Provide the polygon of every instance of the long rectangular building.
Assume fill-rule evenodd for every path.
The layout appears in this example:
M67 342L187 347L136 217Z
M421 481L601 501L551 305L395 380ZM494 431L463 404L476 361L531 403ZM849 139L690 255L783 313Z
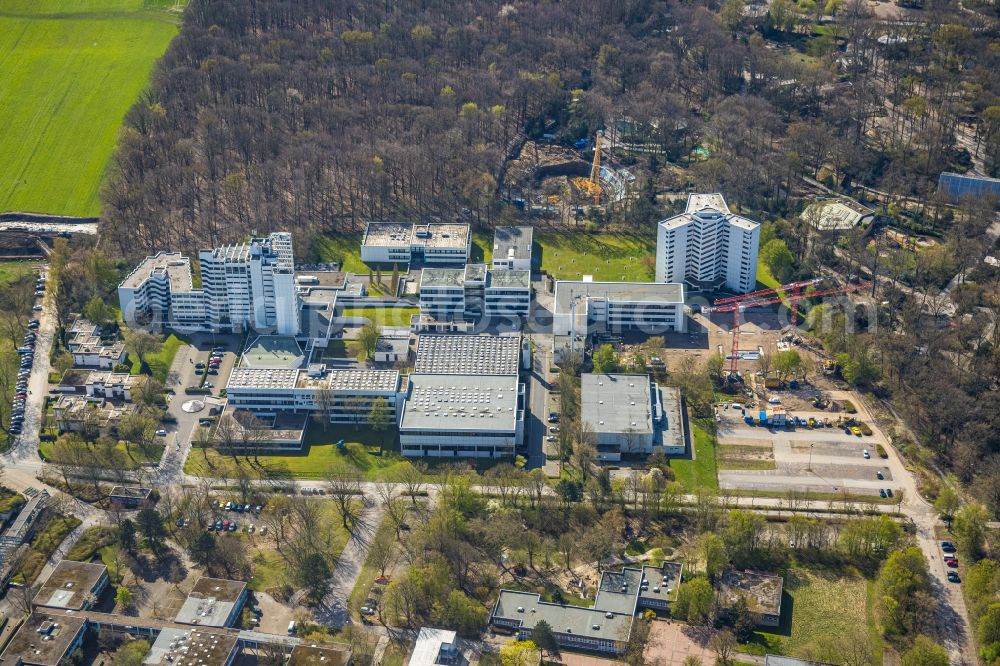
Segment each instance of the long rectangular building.
M259 415L274 416L283 413L305 414L320 411L328 413L331 423L365 423L375 401L380 398L384 399L392 421L396 420L399 398L400 376L398 371L357 369L333 370L321 366L308 369L282 368L239 367L232 371L227 387L228 405L233 408L247 410Z
M668 332L683 332L687 329L684 308L684 285L677 283L595 282L586 280L580 281L556 281L553 317L553 336L573 335L583 337L591 333L619 333L634 330L653 335Z
M601 576L593 606L587 607L541 601L539 594L514 590L502 589L491 614L490 624L500 631L517 633L520 640L529 640L535 627L543 620L549 625L561 647L613 654L622 653L628 640L636 613L643 608L662 610L668 608L680 583L681 565L666 561L662 566L623 567L620 572L606 571Z
M422 334L417 338L415 373L422 374L464 374L476 376L489 375L517 375L521 341L520 335L466 335L444 334Z
M462 265L468 261L471 247L470 225L446 223L416 224L403 222L368 222L361 248L362 262L379 264L407 264L413 262L428 264L449 264Z
M408 390L402 410L399 429L402 454L411 457L455 458L460 457L483 457L492 458L513 457L517 446L523 441L524 425L524 388L516 375L474 375L422 374L416 373L409 376Z

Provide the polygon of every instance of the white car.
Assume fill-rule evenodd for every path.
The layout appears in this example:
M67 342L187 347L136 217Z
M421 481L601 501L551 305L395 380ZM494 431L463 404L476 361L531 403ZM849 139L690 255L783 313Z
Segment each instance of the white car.
M155 434L158 436L166 436L168 432L164 429L158 429Z
M866 459L870 459L870 452L866 449L864 449L863 452L863 457Z
M781 400L779 398L773 397L768 400L769 404L772 404L777 405L781 404Z

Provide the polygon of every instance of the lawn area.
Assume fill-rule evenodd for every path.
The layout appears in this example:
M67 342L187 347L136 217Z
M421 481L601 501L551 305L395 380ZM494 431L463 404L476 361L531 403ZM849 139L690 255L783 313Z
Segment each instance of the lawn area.
M533 255L536 266L558 279L578 280L585 274L593 275L594 281L652 281L654 277L656 238L652 236L642 236L634 234L590 234L574 231L562 232L539 232L534 235Z
M42 530L35 535L20 569L13 578L20 582L33 583L40 573L48 559L66 537L71 532L82 522L78 518L55 514Z
M695 456L695 460L677 459L670 459L670 466L674 473L676 480L683 484L687 491L691 492L700 487L718 489L717 465L715 447L715 437L709 432L697 424L692 423L691 428Z
M116 450L124 455L130 461L129 470L141 465L154 465L158 464L163 455L164 445L155 444L142 448L135 446L130 446L127 450L124 443L120 442L115 446ZM55 442L39 442L39 454L44 460L52 462L62 462L54 457Z
M0 262L0 286L6 286L16 281L23 276L37 272L37 267L33 262L19 261L10 261L6 262Z
M254 569L253 574L248 584L251 590L261 592L277 588L295 589L295 585L288 562L276 551L269 548L273 543L268 536L261 541L268 544L268 548L253 548L251 558ZM324 547L324 552L332 561L339 557L347 543L349 538L347 531L343 528L341 520L334 507L332 502L324 502L325 510L321 516L322 524L329 534L329 548ZM233 535L228 538L248 538L242 534ZM355 502L355 508L360 509L359 502Z
M340 264L342 271L354 273L365 273L369 272L369 266L361 261L360 250L364 234L339 234L335 236L326 236L318 237L314 242L314 249L321 262L336 262ZM401 265L400 270L404 270Z
M386 452L380 456L377 449L381 435L369 429L356 429L352 426L330 426L325 433L320 425L310 424L303 450L299 452L260 456L270 464L286 470L290 477L302 479L321 479L329 471L348 474L359 474L370 480L386 478L411 464L397 453L390 451L393 433L385 432ZM188 457L185 467L185 473L202 476L219 476L219 468L232 470L235 464L248 464L242 456L236 462L232 456L210 449L194 450ZM344 438L346 446L344 452L337 449L336 442ZM368 447L374 447L375 454L369 453Z
M165 338L160 351L154 354L148 354L144 360L152 376L162 382L166 381L167 375L178 350L186 341L173 334L171 334ZM130 356L131 370L131 374L136 375L140 374L141 370L138 362Z
M779 281L774 277L768 265L764 262L762 258L758 257L756 278L757 280L757 289L770 288L774 289L780 285Z
M99 190L126 112L146 87L153 66L178 30L184 0L8 0L0 4L0 58L4 74L0 80L0 152L5 156L0 168L0 211L18 210L67 215L96 216L100 214Z
M757 640L751 646L755 652L807 657L809 647L839 636L850 637L869 632L869 598L866 579L857 572L833 572L811 569L793 568L786 574L782 610L781 625L774 633L762 631L756 633ZM877 664L882 662L882 644L876 633L871 635Z
M490 263L492 260L493 232L478 231L474 231L472 235L472 245L470 251L470 256L469 263Z
M419 309L415 308L393 308L361 307L359 308L344 308L338 312L338 316L345 317L364 317L376 323L381 326L400 327L409 327L411 315L419 314Z

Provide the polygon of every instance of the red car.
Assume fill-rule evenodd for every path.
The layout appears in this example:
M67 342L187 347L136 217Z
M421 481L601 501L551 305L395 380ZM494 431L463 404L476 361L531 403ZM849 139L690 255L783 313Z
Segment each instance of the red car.
M228 530L230 523L230 521L226 520L224 521L223 522L223 530Z
M958 566L958 562L957 558L952 557L945 560L945 564L949 567L953 568L957 568Z

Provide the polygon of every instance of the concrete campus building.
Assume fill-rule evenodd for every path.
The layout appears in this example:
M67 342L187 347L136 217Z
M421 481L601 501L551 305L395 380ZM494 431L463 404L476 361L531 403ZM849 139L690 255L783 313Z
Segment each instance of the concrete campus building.
M686 451L685 426L682 416L679 391L672 388L661 388L646 375L631 374L597 374L583 373L581 377L581 414L585 415L585 427L593 433L600 461L620 461L623 455L647 455L652 453L655 445L662 445L665 454L680 455Z
M291 233L275 232L264 238L254 238L247 242L200 251L198 256L201 272L201 288L194 288L190 260L179 253L160 252L143 260L121 283L118 290L123 320L129 326L147 322L184 331L240 332L249 330L274 332L283 335L297 335L300 330L300 304L295 284Z
M471 247L471 235L469 224L436 223L420 224L401 222L368 222L360 250L362 262L373 264L407 264L411 263L434 264L463 264L468 261Z
M738 293L751 292L755 286L760 224L730 212L722 193L708 194L690 194L685 211L658 224L655 277L659 283L686 283L697 289L725 289Z
M232 627L239 617L248 596L247 584L242 581L219 579L202 576L197 580L175 617L175 623L212 627Z
M506 589L502 589L490 617L490 624L500 631L514 633L521 641L530 639L532 631L539 621L547 622L561 647L614 654L621 654L628 639L636 613L645 608L662 611L668 608L680 585L682 564L665 562L660 566L625 567L619 572L605 571L601 576L593 606L586 607L540 601L540 594Z
M533 227L518 226L520 227L499 227L495 229L492 253L492 269L522 270L532 271L532 255Z
M57 608L69 610L87 610L96 602L109 583L107 567L101 564L61 560L36 594L32 602L33 606L43 608Z
M557 358L568 352L583 352L587 337L592 334L619 334L631 331L638 331L649 335L686 331L686 319L684 305L684 284L670 284L622 282L593 282L586 276L582 281L559 281L555 283L552 327L553 337L553 348Z
M331 423L366 424L375 400L384 399L392 423L399 425L402 454L409 456L458 457L511 457L524 436L524 389L517 379L522 350L521 336L419 335L417 341L415 371L404 380L396 369L333 369L320 365L303 366L306 359L293 339L262 336L243 354L239 366L233 369L226 388L229 408L223 418L239 418L240 413L252 414L265 425L282 432L296 430L297 436L269 435L265 441L247 441L245 445L261 449L287 450L301 448L305 420L316 411L328 412ZM279 422L298 415L300 428L279 427ZM237 435L226 446L244 446Z
M525 317L529 314L531 301L531 283L530 270L516 269L488 269L485 264L470 264L462 268L426 268L421 271L419 294L421 315L444 321L476 319L484 315L490 317Z
M412 457L513 457L524 436L525 404L524 387L518 376L522 345L520 335L421 335L418 339L414 373L410 375L399 421L401 454Z

